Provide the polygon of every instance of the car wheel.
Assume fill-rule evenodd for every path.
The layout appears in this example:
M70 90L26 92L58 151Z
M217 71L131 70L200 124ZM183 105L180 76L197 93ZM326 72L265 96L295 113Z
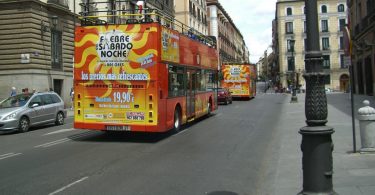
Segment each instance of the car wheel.
M229 101L226 97L224 104L227 105L228 105Z
M173 131L175 132L179 132L181 127L181 118L179 109L175 109L174 116L174 126Z
M21 118L19 122L19 132L24 133L22 132L26 132L28 131L30 126L30 122L28 118L24 116L22 117Z
M64 116L62 112L58 112L57 116L56 114L56 119L55 124L58 125L63 125L64 123Z

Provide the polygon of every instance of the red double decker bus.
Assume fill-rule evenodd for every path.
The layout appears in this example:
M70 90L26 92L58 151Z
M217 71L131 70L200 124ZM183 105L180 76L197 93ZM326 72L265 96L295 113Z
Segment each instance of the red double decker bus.
M131 14L131 19L124 20L123 13L114 25L106 21L100 21L95 14L86 14L91 16L82 17L82 25L75 28L74 85L74 128L107 131L163 132L172 129L179 130L182 124L208 114L217 109L217 93L211 89L217 88L218 63L218 56L215 44L211 39L184 29L183 25L177 26L183 30L177 31L174 23L169 23L173 29L153 20L153 16L163 20L162 16L155 11L139 20ZM110 18L117 17L111 14Z

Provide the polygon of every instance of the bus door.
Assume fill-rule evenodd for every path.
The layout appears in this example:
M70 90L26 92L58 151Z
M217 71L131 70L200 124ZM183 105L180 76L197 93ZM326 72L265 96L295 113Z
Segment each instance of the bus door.
M188 119L195 116L195 92L197 76L196 75L196 71L191 69L188 69L187 72L187 96L186 101L187 109L187 117Z

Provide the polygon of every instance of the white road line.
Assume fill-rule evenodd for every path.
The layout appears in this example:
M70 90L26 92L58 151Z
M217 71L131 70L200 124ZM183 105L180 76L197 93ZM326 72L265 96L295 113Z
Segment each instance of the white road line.
M50 142L43 144L35 146L34 147L34 148L45 147L43 148L55 145L69 141L71 140L67 138L65 138L63 139L58 140L51 142Z
M76 135L71 136L71 138L65 138L61 139L46 143L39 145L33 147L35 148L39 148L43 147L44 148L52 146L63 143L70 141L74 139L76 139L87 136L91 134L91 132L88 132L84 133Z
M75 130L74 128L69 128L71 129L63 129L55 131L49 133L43 134L43 136L55 134L62 133Z
M87 175L86 177L84 177L78 180L63 187L49 194L49 195L53 195L61 192L70 187L83 181L87 179L88 179Z
M0 156L0 160L1 160L12 157L23 154L21 153L9 153L1 155Z
M180 134L186 133L189 129L188 128L186 129L182 129L184 130L180 131L176 134L175 134L171 136L176 136Z

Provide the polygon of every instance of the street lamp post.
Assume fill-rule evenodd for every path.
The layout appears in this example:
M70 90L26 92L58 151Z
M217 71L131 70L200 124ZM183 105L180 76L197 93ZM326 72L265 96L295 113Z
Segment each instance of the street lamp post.
M292 92L291 103L297 103L298 101L298 99L296 95L296 80L295 76L296 72L295 69L295 65L294 52L295 40L291 39L290 41L289 39L290 44L290 48L292 56L292 66L293 64L292 71L292 83L293 81Z
M333 189L332 180L333 175L332 164L332 157L333 145L331 136L334 132L332 127L326 126L328 113L327 106L327 102L324 85L325 74L322 65L323 64L322 53L320 50L319 41L318 19L317 10L317 0L305 0L306 14L307 42L307 46L305 58L305 65L306 71L303 75L306 81L305 113L307 126L301 128L299 132L302 136L301 148L303 155L302 159L303 179L303 189L299 194L336 194Z

